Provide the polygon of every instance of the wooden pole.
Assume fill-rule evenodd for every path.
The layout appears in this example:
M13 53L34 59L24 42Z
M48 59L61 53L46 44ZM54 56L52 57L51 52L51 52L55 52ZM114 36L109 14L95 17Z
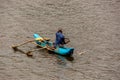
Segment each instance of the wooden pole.
M28 56L32 55L30 56L34 55L30 52L38 51L39 50L46 49L46 47L42 47L44 48L35 49L31 50L26 53L26 55L30 55Z
M34 42L36 40L31 40L27 41L23 43L15 45L12 46L12 47L15 51L17 48L18 47L31 42Z

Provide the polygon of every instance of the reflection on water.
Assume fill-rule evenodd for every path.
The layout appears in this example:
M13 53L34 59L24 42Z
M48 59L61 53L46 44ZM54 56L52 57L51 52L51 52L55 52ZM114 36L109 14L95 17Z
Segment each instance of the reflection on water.
M46 57L51 56L56 58L57 60L57 64L62 65L64 65L65 67L66 63L67 65L66 60L68 61L72 61L71 62L75 59L74 58L73 56L64 56L56 54L50 51L47 51L43 49L44 50L39 50L45 54L41 54L44 55ZM15 50L14 48L14 52L18 51L19 52L25 54L27 54L25 52L20 49L16 48ZM28 55L28 57L29 57L29 56Z
M63 56L59 55L57 55L58 60L57 61L58 64L60 65L64 65L65 67L66 63L65 58Z
M74 59L74 57L72 56L67 56L69 57L64 57L69 61L73 61Z
M50 54L48 55L53 54L51 55L57 59L57 64L62 65L66 66L64 65L68 64L66 62L67 59L67 61L71 61L71 63L74 59L74 57L72 56L64 56L56 54L50 51L48 53Z
M64 56L58 55L58 64L66 66L64 65L68 64L66 63L66 59L67 61L71 61L71 63L74 59L74 57L70 56Z

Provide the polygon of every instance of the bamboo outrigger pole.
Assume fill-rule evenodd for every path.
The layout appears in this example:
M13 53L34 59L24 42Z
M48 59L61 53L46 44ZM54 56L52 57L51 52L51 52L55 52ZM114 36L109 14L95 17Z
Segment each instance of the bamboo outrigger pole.
M36 40L30 40L28 41L27 41L23 43L15 45L14 45L11 47L15 50L17 50L17 47L21 46L28 43L34 42Z
M28 54L32 52L44 49L46 49L46 47L42 47L44 48L34 49L33 49L27 52L26 54Z
M11 47L15 50L13 51L17 51L19 49L17 47L24 45L28 43L31 43L37 40L41 41L41 42L45 40L49 41L51 39L47 38L43 38L42 40L40 39L35 39L29 40L25 42L20 44L14 45ZM24 53L28 56L32 56L34 55L30 52L32 52L43 49L49 49L47 45L46 47L38 48L40 49L35 49L31 50L26 53ZM40 45L35 44L38 46Z

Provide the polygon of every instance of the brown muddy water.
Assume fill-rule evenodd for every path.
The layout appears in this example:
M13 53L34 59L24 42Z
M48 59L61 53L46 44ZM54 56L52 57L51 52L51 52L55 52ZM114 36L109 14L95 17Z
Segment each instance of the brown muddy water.
M120 0L0 0L0 80L120 80ZM33 58L28 57L22 52L14 52L11 47L11 45L20 43L27 40L32 39L33 33L38 33L43 36L50 38L53 42L55 38L55 33L59 27L63 28L64 34L70 38L71 42L67 46L76 48L73 57L68 59L69 58L62 57L58 55L50 54L45 50L42 50L33 52ZM32 44L27 44L19 48L23 51L26 52L36 47ZM80 53L83 52L83 54Z

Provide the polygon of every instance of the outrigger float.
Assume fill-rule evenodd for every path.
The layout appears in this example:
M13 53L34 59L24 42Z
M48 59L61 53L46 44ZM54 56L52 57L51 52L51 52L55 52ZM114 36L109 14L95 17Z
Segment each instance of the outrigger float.
M15 50L17 50L17 46L18 47L31 42L35 42L36 45L40 47L41 48L31 50L26 53L28 56L32 56L31 52L42 49L47 49L47 50L60 55L67 56L72 56L73 52L74 52L74 48L67 47L65 46L59 47L58 45L54 50L53 47L54 46L53 42L50 41L50 39L41 37L39 34L35 34L33 35L34 39L35 40L30 40L21 44L15 45L11 47Z

